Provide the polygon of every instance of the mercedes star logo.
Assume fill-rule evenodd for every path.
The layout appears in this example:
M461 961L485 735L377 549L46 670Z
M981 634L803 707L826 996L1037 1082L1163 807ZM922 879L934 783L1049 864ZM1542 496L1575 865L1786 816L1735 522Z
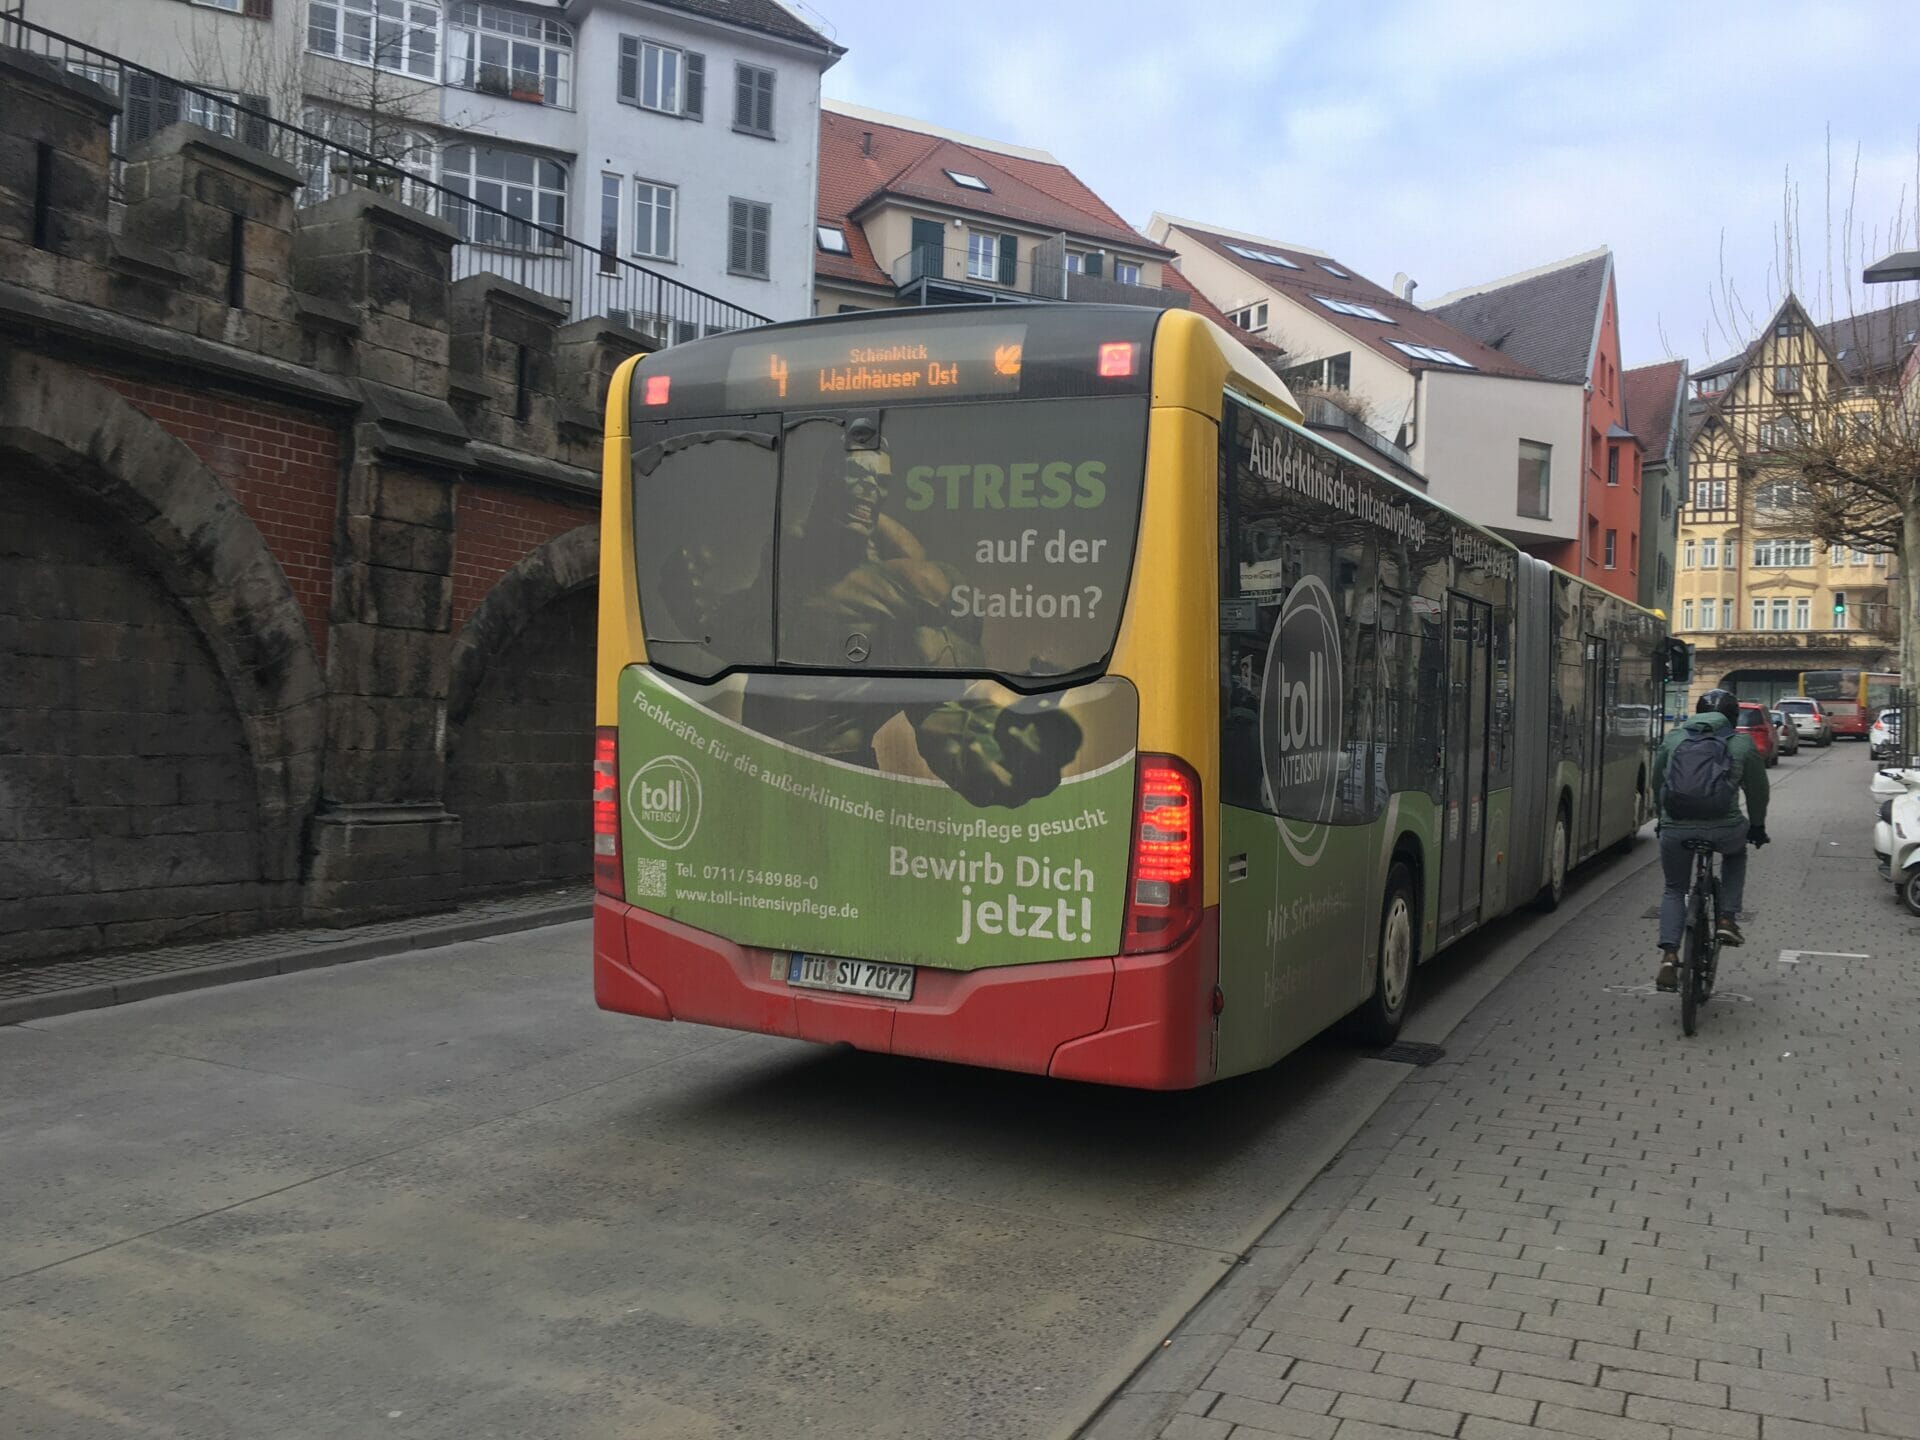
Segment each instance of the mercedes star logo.
M849 661L856 663L864 662L871 651L867 635L862 632L853 632L848 636L845 646L845 653Z

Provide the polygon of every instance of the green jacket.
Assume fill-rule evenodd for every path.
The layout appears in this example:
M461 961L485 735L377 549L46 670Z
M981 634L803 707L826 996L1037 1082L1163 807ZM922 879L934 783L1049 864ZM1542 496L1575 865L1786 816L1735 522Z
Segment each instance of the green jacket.
M1764 828L1770 793L1764 762L1751 739L1734 728L1724 715L1712 712L1695 716L1674 729L1662 742L1654 757L1652 787L1662 826L1682 830L1706 830L1743 818L1737 794L1727 815L1712 821L1676 820L1667 814L1665 804L1665 774L1671 755L1688 733L1733 732L1729 745L1738 792L1746 795L1746 818L1752 826Z

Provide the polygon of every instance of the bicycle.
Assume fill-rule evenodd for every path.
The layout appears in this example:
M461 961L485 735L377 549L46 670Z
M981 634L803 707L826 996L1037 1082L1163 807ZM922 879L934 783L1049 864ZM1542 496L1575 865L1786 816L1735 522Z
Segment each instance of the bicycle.
M1683 1033L1690 1038L1696 1034L1699 1007L1712 996L1721 944L1718 930L1720 911L1720 883L1715 861L1717 851L1712 840L1694 839L1685 842L1685 848L1694 853L1693 873L1688 893L1679 977Z

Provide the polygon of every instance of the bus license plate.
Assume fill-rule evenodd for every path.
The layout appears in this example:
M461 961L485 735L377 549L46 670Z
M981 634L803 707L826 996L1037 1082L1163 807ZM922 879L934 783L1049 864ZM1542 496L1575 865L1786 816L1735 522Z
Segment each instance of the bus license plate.
M899 1000L911 999L914 986L914 967L906 965L795 953L790 957L788 979L792 986L866 995Z

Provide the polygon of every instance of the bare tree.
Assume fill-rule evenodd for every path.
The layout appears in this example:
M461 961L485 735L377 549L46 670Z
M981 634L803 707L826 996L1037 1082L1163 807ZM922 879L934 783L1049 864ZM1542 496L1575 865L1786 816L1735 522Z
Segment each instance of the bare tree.
M1724 270L1711 301L1715 325L1746 359L1739 400L1760 417L1739 469L1743 487L1753 491L1755 524L1769 532L1797 534L1822 545L1890 555L1898 572L1887 577L1891 611L1867 627L1899 632L1900 668L1908 684L1920 679L1920 377L1914 357L1920 332L1920 302L1899 286L1871 296L1857 278L1868 262L1920 235L1910 193L1903 189L1893 215L1885 227L1863 227L1858 218L1859 163L1857 154L1843 213L1834 215L1832 158L1829 151L1825 269L1808 281L1797 184L1788 176L1772 262L1763 289L1771 303L1760 313ZM1827 324L1814 324L1806 301L1826 312Z

